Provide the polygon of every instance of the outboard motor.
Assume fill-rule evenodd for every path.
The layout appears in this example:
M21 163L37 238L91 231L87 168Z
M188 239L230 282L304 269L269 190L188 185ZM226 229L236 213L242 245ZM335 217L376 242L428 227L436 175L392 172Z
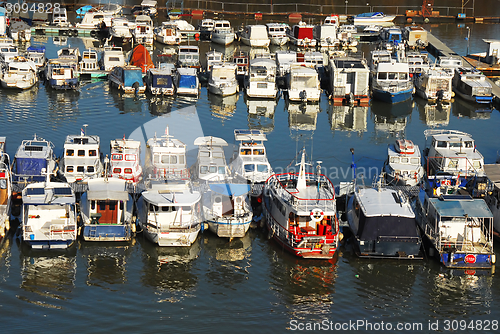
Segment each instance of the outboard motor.
M444 92L441 88L441 90L439 90L436 92L436 96L437 100L438 103L442 101L444 96Z

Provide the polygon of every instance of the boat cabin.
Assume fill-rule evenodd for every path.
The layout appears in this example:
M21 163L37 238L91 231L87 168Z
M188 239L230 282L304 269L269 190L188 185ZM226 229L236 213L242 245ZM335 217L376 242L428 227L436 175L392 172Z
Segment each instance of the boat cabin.
M171 178L185 179L189 179L189 172L187 168L186 155L186 146L184 143L170 135L167 127L164 135L158 138L155 133L155 137L148 139L146 147L146 159L145 164L146 168L145 175L154 179L173 179Z
M180 67L190 67L199 69L200 68L200 64L199 47L197 46L179 46L177 56L177 66Z
M220 138L209 136L207 137L199 137L194 140L194 145L198 146L198 154L197 161L194 168L194 174L198 179L208 181L225 181L230 175L229 169L227 166L223 147L227 146L227 142Z
M266 181L268 177L272 174L272 170L267 158L266 150L264 144L264 142L268 139L262 130L248 130L234 129L235 141L239 142L238 149L231 163L231 168L235 176L239 176L248 181L253 183Z
M140 161L140 151L141 145L139 141L125 138L121 139L110 140L110 164L109 169L110 173L108 177L112 177L126 180L128 182L136 184L142 179L142 167Z
M104 47L104 49L102 59L103 66L105 71L111 71L114 67L119 66L125 66L126 62L125 60L125 56L121 47L117 47L113 46L114 47Z
M100 137L93 135L86 135L84 130L80 135L67 135L64 145L64 155L62 159L62 163L63 173L66 179L69 183L91 178L100 177L102 172L102 168L100 148Z
M370 71L367 64L366 60L352 57L334 57L329 60L329 69L331 88L330 86L331 96L335 105L352 104L367 106L369 101L369 75Z

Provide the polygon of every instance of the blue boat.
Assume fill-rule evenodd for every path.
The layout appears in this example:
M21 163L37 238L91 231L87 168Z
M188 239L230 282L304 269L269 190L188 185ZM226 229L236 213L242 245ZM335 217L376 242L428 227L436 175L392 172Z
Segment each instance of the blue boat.
M71 59L64 59L59 58L55 59L50 59L46 68L45 76L48 83L51 88L58 90L76 90L79 86L79 81L77 75L77 62Z
M435 256L446 268L469 269L490 269L497 259L493 249L493 215L483 199L474 199L468 195L442 195L438 198L429 196L425 190L421 190L417 199L414 204L417 215L417 221L422 233L425 237L429 256Z
M408 63L402 63L394 61L389 62L384 62L378 63L372 78L372 97L379 100L390 103L396 103L408 100L412 97L414 87L409 74L409 68Z
M43 182L46 178L46 172L53 173L56 169L56 158L53 150L54 146L53 143L41 138L38 138L35 133L34 139L30 140L23 140L15 155L12 167L12 175L13 183L24 183Z

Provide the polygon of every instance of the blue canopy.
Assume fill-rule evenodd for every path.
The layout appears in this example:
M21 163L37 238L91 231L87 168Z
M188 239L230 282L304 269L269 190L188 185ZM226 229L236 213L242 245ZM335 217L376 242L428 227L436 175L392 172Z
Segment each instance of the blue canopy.
M34 52L45 53L46 49L45 46L31 46L27 48L27 51L30 52Z
M197 88L196 76L188 75L181 75L179 81L179 87L182 88Z
M139 85L139 87L142 87L143 85L142 73L140 69L124 69L124 83L125 87L131 87L137 82Z
M211 190L222 195L227 196L240 196L245 194L249 192L251 189L250 185L246 184L234 184L228 183L226 184L211 184L209 185Z
M86 13L94 7L90 5L85 5L87 6L84 6L76 10L76 13L82 15L80 14L84 14Z
M15 174L20 175L41 175L42 168L47 168L47 160L43 158L16 158Z

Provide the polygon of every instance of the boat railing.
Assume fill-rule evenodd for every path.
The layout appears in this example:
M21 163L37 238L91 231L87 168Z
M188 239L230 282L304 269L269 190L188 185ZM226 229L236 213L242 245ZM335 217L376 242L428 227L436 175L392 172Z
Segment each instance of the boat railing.
M427 129L424 131L424 135L426 139L426 141L428 137L438 135L453 135L466 136L471 137L471 135L467 133L461 131L448 129Z
M437 249L441 252L448 252L450 251L462 253L488 253L493 251L493 242L492 223L486 224L482 218L472 217L473 218L468 217L464 225L465 233L465 237L461 236L456 238L448 238L440 236L437 241ZM476 242L469 239L467 229L470 229L470 233L471 237L474 237L472 228L480 227L480 238Z
M75 225L55 224L51 224L49 228L49 239L53 240L54 239L60 239L64 238L71 239L75 239L76 235L75 233L76 231Z
M449 157L445 156L433 156L429 157L426 157L426 171L429 179L432 175L430 172L430 166L434 167L438 171L446 172L450 173L450 172L458 174L458 176L461 174L467 177L475 176L484 174L484 171L478 170L474 165L470 158L465 156L462 157L458 156ZM452 161L446 166L444 166L444 159L457 160L456 164L453 167ZM465 166L461 166L458 159L465 159Z

